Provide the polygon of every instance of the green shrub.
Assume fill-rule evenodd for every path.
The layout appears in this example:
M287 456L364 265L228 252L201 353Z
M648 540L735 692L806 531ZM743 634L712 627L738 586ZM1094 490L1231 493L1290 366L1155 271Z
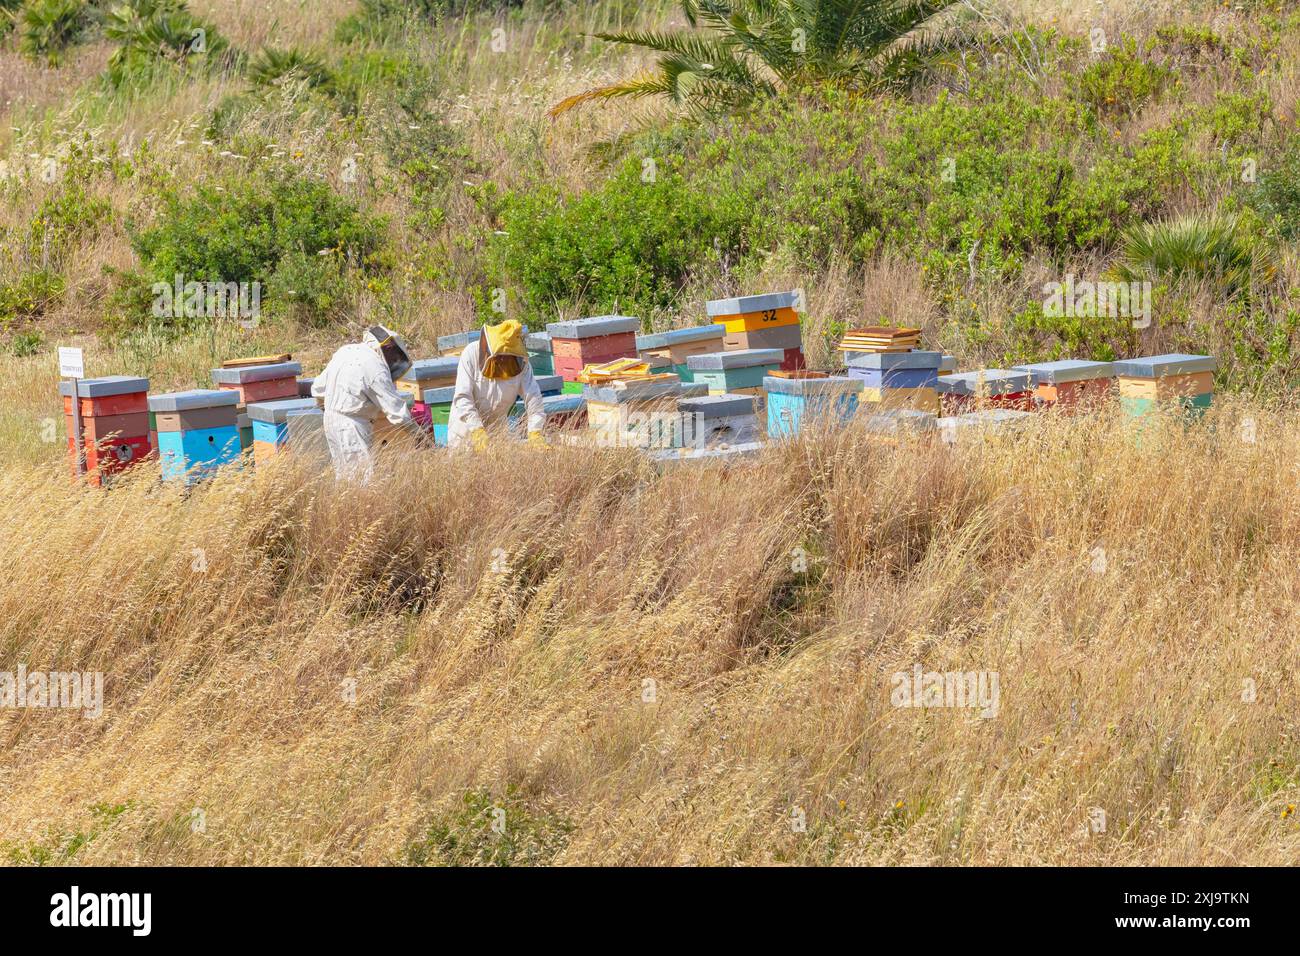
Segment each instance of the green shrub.
M345 268L381 268L375 256L383 241L384 221L359 210L352 202L335 194L326 182L299 178L283 170L193 187L171 187L161 194L161 209L154 222L143 228L130 227L131 242L144 267L137 282L172 282L178 273L184 281L261 283L267 294L263 310L301 313L301 309L316 309L336 315ZM123 277L117 302L131 308L144 298L129 277Z
M509 787L503 799L495 800L486 788L470 790L464 794L459 808L439 816L429 823L422 835L407 845L404 862L410 865L484 866L548 865L565 846L574 827L570 821L553 813L541 812L529 806L514 787Z
M19 358L30 357L38 353L43 345L43 336L35 330L27 330L15 334L11 340L9 350L12 355Z
M38 318L61 299L66 289L66 283L63 277L54 271L39 270L25 274L12 284L0 284L0 324L7 324L19 318Z
M667 159L655 165L652 182L642 178L649 167L631 158L601 187L575 197L566 197L547 186L506 196L502 215L504 235L494 237L501 267L521 288L526 321L553 315L556 309L584 306L590 312L615 311L647 317L653 312L671 306L691 271L706 259L738 249L742 221L706 193L687 182L675 161Z
M1248 203L1268 224L1275 233L1285 240L1293 241L1300 237L1300 149L1293 148L1280 156L1260 172L1257 185L1247 196Z
M1122 46L1112 48L1095 63L1085 69L1078 76L1077 85L1080 96L1100 114L1122 115L1131 113L1160 92L1175 76L1172 70L1149 62L1138 55L1136 42L1129 37Z

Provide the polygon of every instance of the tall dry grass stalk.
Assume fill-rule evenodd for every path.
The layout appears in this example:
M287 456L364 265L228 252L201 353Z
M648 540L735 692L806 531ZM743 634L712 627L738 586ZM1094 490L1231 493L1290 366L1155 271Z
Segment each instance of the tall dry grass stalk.
M481 821L459 819L465 792L509 803L508 827L554 820L543 859L559 863L1282 864L1298 858L1300 826L1285 808L1297 802L1297 471L1300 431L1294 420L1224 402L1201 427L1153 426L1136 439L1116 418L1038 418L1023 434L954 447L916 442L884 447L852 427L773 447L747 465L653 468L635 452L575 448L404 458L370 488L342 487L290 464L227 475L183 495L145 474L109 492L76 490L53 466L8 467L0 477L0 668L102 670L106 680L103 718L49 710L0 710L0 833L10 858L99 863L236 864L446 861L446 828L488 849L500 838ZM998 714L891 706L891 674L924 670L997 672Z

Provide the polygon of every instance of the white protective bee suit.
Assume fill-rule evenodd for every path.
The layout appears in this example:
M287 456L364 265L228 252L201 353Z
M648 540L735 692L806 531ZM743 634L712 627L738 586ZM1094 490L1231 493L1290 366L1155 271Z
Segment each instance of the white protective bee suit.
M411 365L400 339L380 326L366 332L363 343L345 345L338 350L312 385L312 397L324 399L323 429L337 479L367 482L373 476L372 423L381 413L393 424L416 428L406 402L394 383Z
M480 339L469 344L461 354L448 425L448 446L454 449L471 445L474 433L504 431L509 411L518 398L524 400L529 438L540 438L546 419L541 392L522 345L521 328L517 322L509 321L496 326L486 326ZM485 364L496 355L516 355L521 371L508 377L493 377L485 373Z

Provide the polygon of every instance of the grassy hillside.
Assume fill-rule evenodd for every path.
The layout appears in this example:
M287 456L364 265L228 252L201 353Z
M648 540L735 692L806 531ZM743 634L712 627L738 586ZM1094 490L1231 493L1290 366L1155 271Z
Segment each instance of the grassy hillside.
M590 104L551 118L564 98L653 67L653 57L589 34L682 25L671 3L194 0L177 10L169 56L109 30L103 3L74 8L66 45L42 49L19 4L0 44L0 557L0 666L103 671L105 716L0 709L0 858L22 863L1288 863L1300 851L1296 601L1298 352L1300 16L1272 0L1223 5L987 0L956 5L941 21L964 39L956 58L905 89L856 91L810 83L718 116L688 115L657 99ZM347 490L286 464L226 475L183 497L143 476L102 494L66 482L54 346L83 344L92 374L147 374L155 391L201 384L221 358L287 349L311 371L368 322L386 321L431 355L435 337L492 319L494 298L526 323L622 310L654 329L702 322L706 298L798 287L806 292L805 350L827 368L840 330L872 319L914 323L964 366L1186 350L1219 356L1217 408L1195 429L1168 422L1135 438L1110 417L1037 420L1026 435L962 448L874 444L855 427L767 449L753 466L656 470L632 452L576 448L404 459L373 487ZM1048 315L1043 285L1070 275L1100 279L1130 269L1151 278L1153 322ZM263 283L263 313L256 324L152 316L150 285L175 276ZM998 715L891 706L892 676L914 668L998 674Z

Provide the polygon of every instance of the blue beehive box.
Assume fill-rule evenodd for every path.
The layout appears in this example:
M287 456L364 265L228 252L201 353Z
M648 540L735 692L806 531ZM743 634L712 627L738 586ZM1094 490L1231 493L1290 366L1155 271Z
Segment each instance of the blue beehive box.
M803 424L809 420L841 421L854 416L858 407L858 398L864 384L858 379L845 376L805 379L792 379L770 376L764 379L763 385L767 392L767 428L769 437L786 437L798 434Z
M163 480L181 480L188 484L208 476L221 466L237 460L241 450L237 426L232 425L214 428L157 433Z

